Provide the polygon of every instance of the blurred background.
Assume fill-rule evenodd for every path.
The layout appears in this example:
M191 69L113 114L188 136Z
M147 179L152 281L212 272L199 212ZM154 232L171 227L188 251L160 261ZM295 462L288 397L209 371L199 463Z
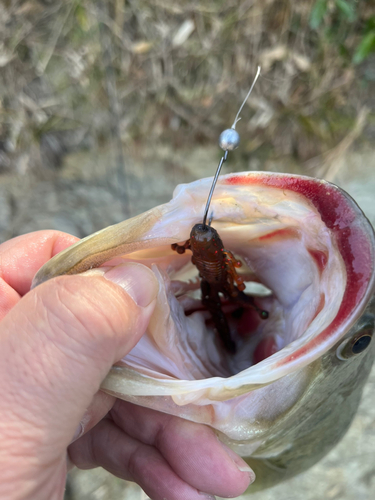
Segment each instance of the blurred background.
M214 174L221 152L216 143L222 130L229 127L254 77L258 63L262 68L261 76L242 113L237 129L241 136L241 147L230 156L222 171L266 170L323 177L340 185L354 197L374 224L375 220L375 2L368 0L209 0L205 1L141 0L29 0L2 0L0 4L0 241L37 229L55 228L81 237L169 200L176 185ZM264 500L331 499L371 499L375 490L375 372L364 392L361 408L346 438L321 463L293 480L251 498ZM136 486L114 478L99 468L93 471L73 471L68 480L66 500L143 500L148 497Z

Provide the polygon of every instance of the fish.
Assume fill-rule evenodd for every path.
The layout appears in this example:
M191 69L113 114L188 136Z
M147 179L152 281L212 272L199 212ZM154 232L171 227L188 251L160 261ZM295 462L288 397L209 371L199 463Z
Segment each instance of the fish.
M127 401L210 426L215 430L219 439L245 459L256 474L256 480L249 488L249 493L273 486L306 470L322 458L343 437L355 414L375 355L375 344L372 340L375 326L375 238L372 226L353 199L339 187L323 180L297 175L263 172L246 172L222 175L219 179L211 203L212 223L227 249L243 264L239 270L246 287L245 291L263 309L268 311L268 319L262 321L253 310L221 302L236 348L234 353L225 350L200 299L198 269L192 264L189 250L179 256L170 245L187 241L192 226L201 221L212 177L177 186L170 202L88 236L54 257L39 270L33 281L33 287L57 276L81 273L101 273L101 266L115 265L128 260L143 264L151 268L159 282L157 303L146 332L132 351L113 367L103 382L102 390Z

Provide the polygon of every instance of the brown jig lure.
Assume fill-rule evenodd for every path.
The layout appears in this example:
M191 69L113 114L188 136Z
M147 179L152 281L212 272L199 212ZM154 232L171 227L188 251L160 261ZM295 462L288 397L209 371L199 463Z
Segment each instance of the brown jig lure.
M251 92L260 73L260 66L251 87L242 104L236 116L232 127L223 131L219 139L219 145L225 152L220 161L213 181L207 201L202 224L195 224L191 231L190 238L183 245L171 244L172 249L183 255L187 249L192 251L192 262L198 269L201 280L202 304L210 313L216 329L226 349L232 354L236 350L225 315L222 310L220 293L227 299L242 307L250 307L256 310L262 319L268 319L268 312L260 309L255 303L253 298L244 293L245 285L242 278L237 273L235 269L241 267L242 263L236 259L230 251L224 249L223 243L217 231L211 225L211 221L207 226L206 222L211 199L223 164L227 159L229 151L236 149L239 144L239 135L235 128L243 107Z

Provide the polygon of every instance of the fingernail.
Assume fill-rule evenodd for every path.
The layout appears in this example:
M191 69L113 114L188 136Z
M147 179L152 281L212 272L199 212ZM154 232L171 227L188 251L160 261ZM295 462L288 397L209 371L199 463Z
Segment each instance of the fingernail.
M84 432L84 428L82 424L80 423L77 428L72 439L71 443L72 443L82 436Z
M86 410L80 422L77 427L71 442L72 443L81 437L84 433L86 428L90 421L90 412Z
M122 287L131 297L138 306L142 307L146 307L156 298L159 287L158 281L152 271L144 265L136 263L127 263L114 267L103 275L105 278Z
M231 449L220 441L219 441L223 448L227 454L229 456L236 466L241 472L245 472L249 475L251 483L254 482L254 481L256 477L254 472L244 460L240 457Z

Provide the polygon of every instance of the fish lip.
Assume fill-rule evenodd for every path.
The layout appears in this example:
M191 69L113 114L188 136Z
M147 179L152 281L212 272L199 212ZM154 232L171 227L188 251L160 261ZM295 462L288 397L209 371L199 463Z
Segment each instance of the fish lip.
M262 382L257 384L248 371L254 367L226 379L222 386L232 390L240 387L252 390L273 382L278 379L311 363L328 350L334 347L345 332L349 330L361 316L375 291L375 275L374 271L375 253L375 235L371 224L353 198L333 183L308 177L285 174L274 174L267 172L260 172L255 175L251 173L239 174L228 174L221 179L222 184L231 184L245 185L249 183L261 182L273 187L281 187L298 192L305 191L309 199L327 221L327 227L336 233L336 238L342 236L346 239L345 231L357 225L357 229L360 233L361 241L349 241L355 247L357 256L367 250L367 257L363 258L368 263L368 277L367 282L360 298L351 289L347 293L353 304L342 304L337 316L324 331L301 348L272 365L267 366L268 373L263 373ZM332 217L332 207L322 202L322 190L326 190L326 195L335 199L328 203L337 202L335 218ZM352 311L337 325L339 313L344 307ZM306 183L308 188L319 187L320 193L314 193L314 189L306 190ZM344 258L346 267L352 263ZM259 370L264 361L262 361L256 365ZM351 284L349 275L349 281L346 286L347 291ZM209 397L215 397L212 390ZM348 241L341 241L342 246ZM354 254L354 248L350 249Z
M289 373L305 366L318 358L335 344L356 321L362 313L374 292L375 279L374 272L375 239L372 227L353 199L337 186L322 180L288 174L277 174L265 172L230 174L220 177L214 199L221 187L233 185L244 186L251 184L260 184L270 187L293 191L307 197L317 208L320 214L326 218L331 225L330 229L338 234L346 229L354 229L360 237L358 242L346 239L346 243L360 260L367 263L367 270L362 268L365 277L362 289L355 294L353 290L349 294L352 302L344 306L351 311L339 322L334 320L329 326L330 331L324 335L320 334L305 345L280 360L274 355L267 359L275 362L271 365L264 360L252 367L226 379L216 377L203 380L186 381L174 380L158 381L161 395L181 394L181 391L186 392L204 390L209 391L211 399L222 398L223 391L229 393L239 387L245 392L273 382ZM171 223L171 228L160 245L179 242L188 238L188 234L183 234ZM184 186L179 186L175 191L173 200L168 204L157 209L162 217L169 210L173 210L177 203L177 198L184 196ZM161 226L160 220L153 221L154 227L142 237L144 244L150 245ZM198 187L208 190L213 178L198 180L190 186L192 191ZM66 274L68 264L60 263L59 274ZM197 211L192 219L193 224L201 221L201 214ZM49 264L44 267L49 271L48 277L54 277L54 272ZM42 271L35 281L36 285L45 279ZM72 254L72 249L67 250L68 261ZM102 264L106 259L101 262L98 258L96 265ZM143 377L147 385L147 377ZM185 383L181 390L181 382ZM138 384L140 392L142 384ZM122 227L121 224L114 227ZM191 191L188 196L192 196ZM248 370L252 370L251 375Z
M374 292L375 284L374 264L375 258L375 236L371 225L354 200L340 188L333 184L323 180L313 179L306 176L298 176L286 174L274 174L266 172L259 173L231 174L221 177L220 185L230 184L245 185L249 182L267 183L273 187L280 187L282 183L284 189L299 192L297 188L309 188L310 200L318 209L321 216L327 219L329 223L328 227L333 232L336 239L343 235L345 242L353 245L352 251L357 255L362 254L362 260L366 260L368 265L367 276L360 294L349 289L348 295L352 302L344 306L351 311L340 322L336 321L337 316L324 331L300 348L278 360L278 355L281 351L251 367L228 378L212 377L207 379L190 381L184 380L172 380L158 381L158 391L160 395L171 395L176 404L186 404L185 395L191 394L189 402L194 401L194 392L198 399L203 390L208 399L212 401L219 401L233 398L234 390L237 396L260 388L304 367L320 357L328 350L335 347L338 341L355 323L361 315ZM359 232L360 241L353 241L345 240L345 231L352 228ZM332 206L321 202L322 190L325 190L326 196L331 198L330 203L335 202L335 214L332 214ZM318 198L314 198L314 187L319 187L320 193ZM346 255L345 266L351 265L350 256ZM350 275L346 287L350 287ZM271 358L275 359L274 363L270 365ZM146 376L145 384L149 383Z
M340 325L341 330L348 330L361 315L366 307L367 303L375 292L375 274L374 270L375 260L375 234L370 222L352 197L337 185L322 179L318 179L300 175L265 172L245 172L225 175L220 177L218 185L232 185L243 186L261 184L270 187L293 191L307 198L317 209L329 229L345 238L347 229L356 229L362 233L356 236L362 238L360 243L352 240L341 242L341 246L347 243L355 246L356 255L360 255L367 251L367 256L362 256L362 260L366 260L369 269L366 287L361 298L353 297L356 303L352 309L353 313L348 316L347 320ZM336 341L332 341L322 344L322 350L326 350L328 345L333 346ZM195 182L209 184L213 178L207 178ZM176 187L174 196L178 196L184 185ZM282 364L289 362L293 364L295 357L284 360ZM349 262L344 257L345 265ZM362 242L367 248L361 247ZM341 248L339 253L343 256ZM302 352L297 354L303 356Z
M268 185L277 186L279 179L292 181L287 188L299 192L302 183L319 186L321 191L326 189L326 194L337 199L328 202L338 202L337 197L340 197L339 211L333 221L330 214L324 214L332 208L326 204L322 195L318 198L315 192L307 192L308 197L318 209L322 217L326 215L327 227L334 232L339 233L346 239L346 230L351 228L352 223L360 224L362 242L349 241L356 246L357 254L360 254L366 249L360 245L367 245L368 254L366 262L370 270L366 288L362 293L362 296L358 302L358 297L350 297L352 301L351 313L341 322L339 330L337 325L337 331L348 331L361 316L375 291L375 274L374 270L375 256L375 235L371 224L354 199L346 192L334 184L324 180L312 179L306 176L298 176L286 174L273 177L270 173L262 173L269 181ZM348 304L343 304L345 300L344 296L340 309L336 317L326 329L301 349L295 352L278 363L277 367L291 367L300 365L297 358L303 359L303 366L317 359L328 349L334 347L337 341L342 335L329 335L337 318L344 307L350 308ZM231 183L235 180L246 181L246 174L242 178L237 176L228 176L225 182ZM354 262L349 262L344 258L348 273L348 264L354 266ZM346 288L350 287L350 276L349 276ZM341 241L341 246L350 242L348 241ZM353 295L355 291L349 291L347 295ZM311 350L309 355L309 349L312 345L315 351ZM339 247L342 257L343 253ZM354 249L350 248L352 254ZM354 213L349 214L350 210ZM345 206L341 205L345 202Z

